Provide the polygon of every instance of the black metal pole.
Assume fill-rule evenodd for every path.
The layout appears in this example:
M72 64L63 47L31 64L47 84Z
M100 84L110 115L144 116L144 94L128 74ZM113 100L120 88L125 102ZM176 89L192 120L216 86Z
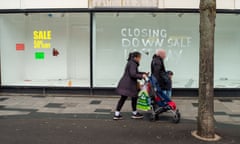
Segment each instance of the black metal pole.
M93 12L90 12L90 95L93 95L93 25L94 27L93 19L94 18L93 14L94 16Z

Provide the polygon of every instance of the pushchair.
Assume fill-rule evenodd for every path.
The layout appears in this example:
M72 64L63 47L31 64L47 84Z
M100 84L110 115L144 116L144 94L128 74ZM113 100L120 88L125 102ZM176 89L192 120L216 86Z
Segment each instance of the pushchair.
M154 121L158 119L159 115L160 114L166 112L170 112L172 115L172 121L175 123L179 123L180 121L181 115L179 111L176 106L175 102L170 99L169 98L161 89L158 83L156 78L154 76L150 76L148 79L146 84L147 84L148 89L147 89L150 99L151 112L152 112L151 116L151 120Z

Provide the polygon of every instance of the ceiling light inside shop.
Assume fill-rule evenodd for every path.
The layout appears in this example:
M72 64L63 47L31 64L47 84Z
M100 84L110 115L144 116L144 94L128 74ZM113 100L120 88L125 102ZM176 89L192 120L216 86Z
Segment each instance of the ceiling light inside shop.
M115 17L119 17L119 13L115 13Z
M63 13L49 13L48 16L50 18L62 18L66 15Z
M183 17L184 13L179 13L176 15L180 18Z
M127 18L132 19L137 17L141 17L142 18L145 14L141 13L129 13L120 12L116 12L112 13L98 13L94 15L100 18L114 18L112 17L117 18ZM146 15L150 16L149 15L149 13L146 13Z
M156 13L151 13L152 17L154 18L158 15Z

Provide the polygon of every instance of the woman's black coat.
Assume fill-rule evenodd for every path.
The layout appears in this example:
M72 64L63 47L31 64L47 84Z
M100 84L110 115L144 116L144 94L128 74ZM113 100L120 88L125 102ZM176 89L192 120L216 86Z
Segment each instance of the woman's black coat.
M153 76L155 76L159 84L161 89L164 90L168 90L169 88L169 82L170 80L166 72L166 71L163 60L161 57L154 55L152 60L151 67L151 72Z

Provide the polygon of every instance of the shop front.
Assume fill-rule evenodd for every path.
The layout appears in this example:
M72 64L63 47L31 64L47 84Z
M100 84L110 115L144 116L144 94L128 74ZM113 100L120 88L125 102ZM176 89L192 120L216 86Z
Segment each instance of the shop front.
M1 81L2 91L17 90L18 91L34 89L40 92L46 91L62 92L64 91L69 92L99 94L114 93L114 89L122 75L128 54L133 51L140 51L142 54L142 60L140 66L140 70L149 72L152 57L157 48L161 48L167 50L166 68L174 72L173 84L176 95L183 95L189 92L193 95L197 95L199 68L199 13L195 10L177 10L160 11L150 9L134 10L119 9L95 10L92 9L82 10L51 9L42 11L31 10L4 12L0 14L0 38L1 60ZM222 11L217 14L216 24L215 49L214 86L219 95L228 93L230 90L239 96L240 86L240 47L240 31L239 27L240 23L240 15L234 11Z

